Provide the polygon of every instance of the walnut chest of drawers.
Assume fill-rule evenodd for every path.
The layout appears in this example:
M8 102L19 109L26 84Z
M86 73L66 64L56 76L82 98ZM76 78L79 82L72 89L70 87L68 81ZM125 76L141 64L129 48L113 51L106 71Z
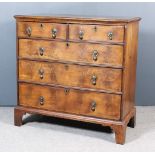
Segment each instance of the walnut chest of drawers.
M17 77L18 99L18 104L15 110L15 125L19 126L22 125L22 117L25 113L36 114L41 114L56 117L93 123L99 124L110 127L114 130L115 134L116 143L123 144L125 141L126 126L134 127L136 111L134 105L136 70L137 49L138 39L138 30L140 18L126 18L122 19L116 18L100 18L47 16L15 16L17 27Z

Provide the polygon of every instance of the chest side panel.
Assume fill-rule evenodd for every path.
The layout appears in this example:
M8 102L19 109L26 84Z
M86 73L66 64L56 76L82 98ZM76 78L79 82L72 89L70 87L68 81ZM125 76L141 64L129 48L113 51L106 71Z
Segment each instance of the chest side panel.
M130 23L127 25L126 26L125 43L126 41L124 56L124 64L123 79L123 83L122 90L123 88L122 105L122 119L127 115L134 106L135 104L135 94L136 78L136 74L137 56L138 38L138 36L139 22L132 22L134 23Z

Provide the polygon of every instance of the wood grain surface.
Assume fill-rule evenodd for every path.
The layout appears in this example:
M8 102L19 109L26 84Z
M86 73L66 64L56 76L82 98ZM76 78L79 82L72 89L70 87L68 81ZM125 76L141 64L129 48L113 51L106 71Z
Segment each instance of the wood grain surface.
M100 41L104 41L117 42L123 42L124 38L124 27L122 26L104 26L92 25L88 25L72 24L74 25L69 25L69 35L70 33L69 38L71 40L80 40L79 36L79 32L82 31L84 33L82 41L83 40ZM109 33L112 32L112 39L109 39L108 34Z
M20 60L19 63L19 80L26 80L39 82L44 83L50 83L63 85L68 86L74 86L88 88L100 89L116 91L117 92L121 92L121 84L122 70L118 69L105 68L95 67L84 66L64 64L60 63L52 63L40 62L24 60ZM93 84L93 76L96 76L96 80L94 80L96 84ZM43 77L41 78L40 70L41 71L43 72Z
M56 29L57 30L56 37L56 38L61 39L66 39L66 31L67 27L66 24L50 23L41 23L27 22L19 22L18 25L18 36L21 37L30 37L30 38L33 37L42 38L40 37L48 38L52 38L52 29ZM26 31L29 26L31 30L31 35L29 36L28 35ZM41 25L42 24L42 27Z
M109 126L114 130L115 134L116 143L124 145L127 126L134 127L136 118L135 101L136 71L139 22L141 18L137 17L133 18L95 18L81 17L35 16L17 16L15 16L17 29L17 81L18 105L15 109L14 121L16 126L22 126L22 116L27 113L34 114L40 114L68 119L100 124L104 126Z
M19 89L20 93L19 98L20 105L42 109L51 110L76 114L80 114L89 116L93 116L103 118L107 118L117 120L120 118L120 107L121 97L122 96L118 95L107 94L103 93L87 92L70 89L66 93L65 89L37 85L20 83L19 85ZM91 110L91 106L93 101L96 102L95 112ZM44 102L42 106L40 103L40 99L41 95L44 99Z
M122 66L123 58L123 46L115 45L103 45L99 44L81 43L64 42L54 41L35 40L29 39L20 39L19 42L19 57L34 58L46 59L55 60L70 61L75 62L79 62L95 64L104 64L114 66ZM94 57L94 52L97 51L97 61ZM43 54L41 53L40 48L43 48Z

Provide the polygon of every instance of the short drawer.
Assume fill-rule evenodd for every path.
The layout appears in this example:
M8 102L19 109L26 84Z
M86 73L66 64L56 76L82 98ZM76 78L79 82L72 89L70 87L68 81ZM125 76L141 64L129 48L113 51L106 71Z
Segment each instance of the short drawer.
M101 89L117 92L121 92L121 84L122 70L118 69L107 68L95 67L84 66L69 64L56 63L40 62L24 60L20 60L19 63L19 79L21 80L25 80L37 82L53 84L57 84L67 86L80 87L84 88Z
M124 38L124 26L108 26L92 25L85 25L75 24L71 24L69 27L69 38L72 40L79 40L94 41L98 41L117 42L123 42Z
M36 108L43 109L51 111L63 112L75 114L80 114L88 116L118 120L120 117L120 109L121 97L120 95L106 94L105 93L87 92L78 90L62 88L58 88L46 86L44 86L29 84L20 83L19 86L19 104L23 106Z
M19 42L19 55L20 57L33 58L57 60L68 61L78 62L96 64L103 64L111 66L122 66L123 56L123 46L117 45L103 45L99 44L81 43L74 43L70 42L66 43L67 42L49 41L38 40L24 39L20 39Z
M21 37L28 37L45 38L60 39L64 39L65 41L66 37L66 26L65 24L49 23L43 23L27 22L19 22L18 25L18 36Z

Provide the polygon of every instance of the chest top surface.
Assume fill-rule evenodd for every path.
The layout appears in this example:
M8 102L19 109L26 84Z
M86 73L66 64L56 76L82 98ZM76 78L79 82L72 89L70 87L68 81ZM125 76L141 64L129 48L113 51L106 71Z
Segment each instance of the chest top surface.
M44 21L42 20L50 21L54 21L55 19L60 20L64 20L70 22L80 21L84 21L95 22L95 21L102 22L121 23L127 23L132 22L139 21L142 19L139 17L114 17L116 16L110 17L110 16L108 17L96 15L91 16L87 15L80 15L82 16L78 15L16 15L14 16L17 20L32 21L38 21L36 20Z

